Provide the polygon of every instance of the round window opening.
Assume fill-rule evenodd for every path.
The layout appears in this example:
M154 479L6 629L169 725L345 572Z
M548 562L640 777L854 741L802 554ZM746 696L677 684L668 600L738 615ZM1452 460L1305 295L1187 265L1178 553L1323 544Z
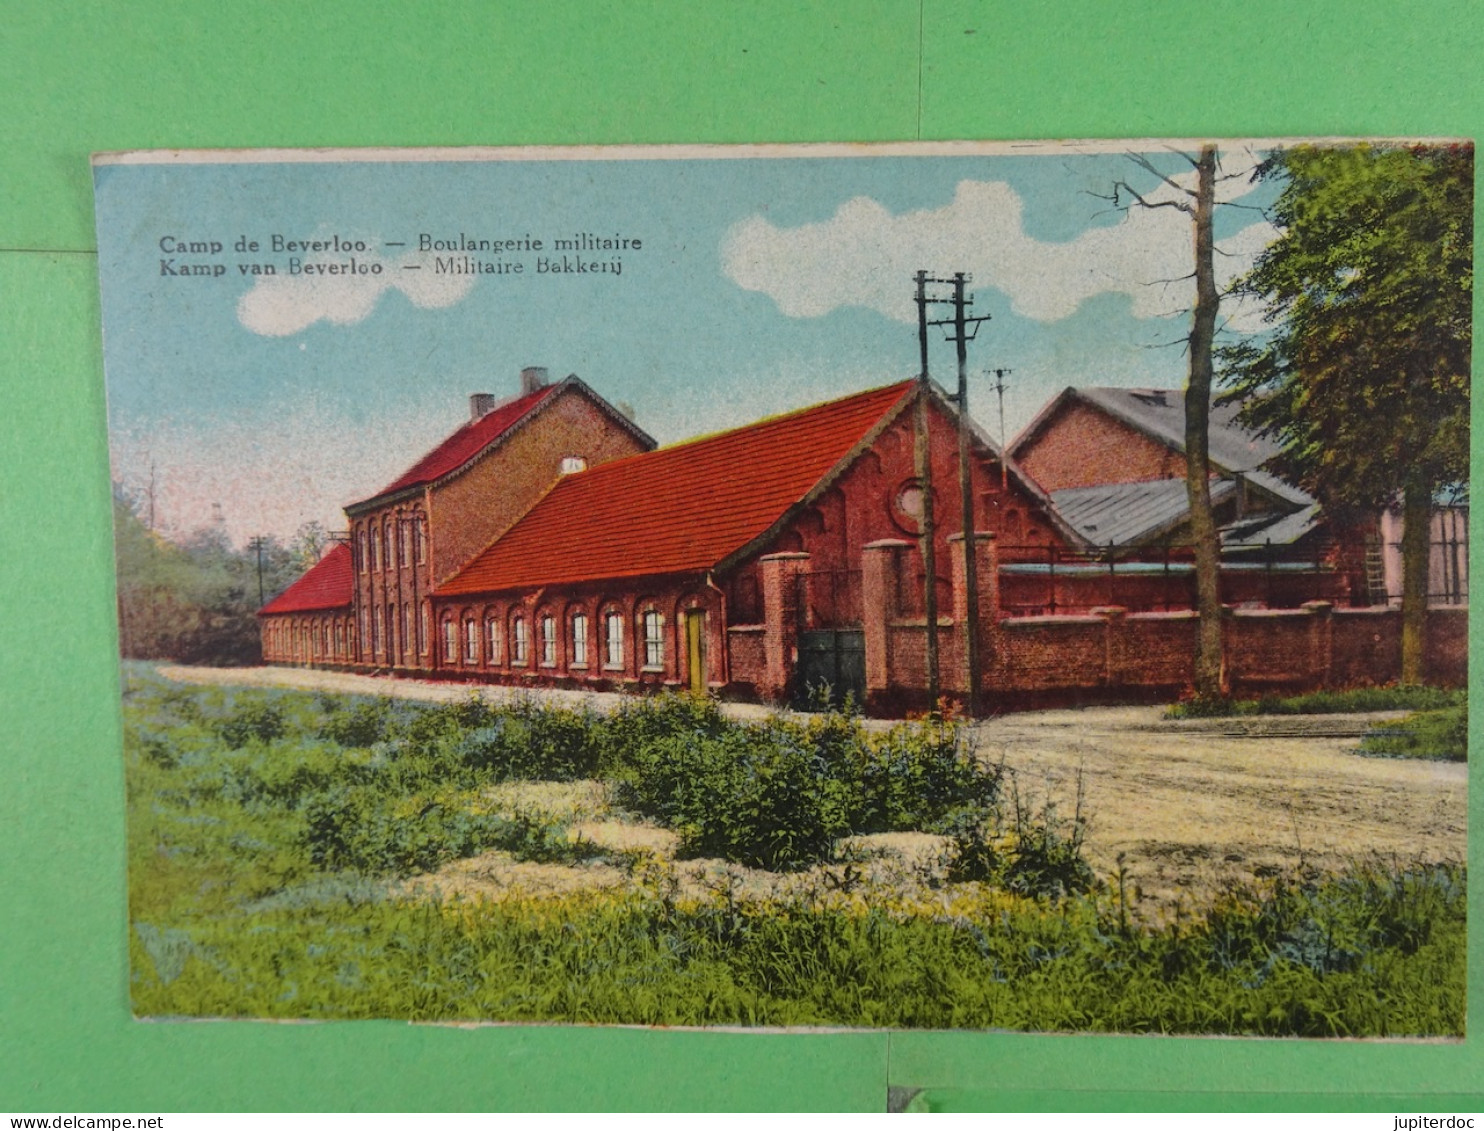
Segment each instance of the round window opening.
M914 478L905 481L898 489L892 498L890 510L893 521L904 531L911 534L919 533L924 507L924 489L920 481Z

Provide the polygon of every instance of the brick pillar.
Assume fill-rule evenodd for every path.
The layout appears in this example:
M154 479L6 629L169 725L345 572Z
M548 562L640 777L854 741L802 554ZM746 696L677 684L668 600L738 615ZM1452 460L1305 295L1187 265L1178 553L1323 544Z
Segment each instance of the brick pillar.
M758 689L763 698L770 700L783 700L788 695L797 660L798 606L797 577L807 569L809 555L805 553L779 553L759 558L759 567L763 603L765 672Z
M1309 635L1310 645L1310 665L1316 687L1328 686L1332 669L1333 653L1333 606L1330 601L1307 601L1301 607L1311 614Z
M903 560L913 544L901 539L884 539L864 545L862 556L862 619L864 642L866 691L867 697L887 691L891 684L889 641L889 623L900 615L900 601Z
M975 567L978 607L972 617L977 633L981 690L987 689L989 682L987 675L993 668L1000 615L998 556L994 533L979 531L975 533ZM969 616L964 556L962 547L963 537L961 533L948 536L949 553L952 563L952 603L955 632L962 635L964 619ZM956 690L965 691L968 685L966 650L963 659L945 682Z
M1104 637L1104 659L1103 684L1108 687L1119 687L1125 681L1124 660L1125 649L1121 638L1124 631L1127 608L1119 606L1106 606L1092 609L1092 615L1103 617Z

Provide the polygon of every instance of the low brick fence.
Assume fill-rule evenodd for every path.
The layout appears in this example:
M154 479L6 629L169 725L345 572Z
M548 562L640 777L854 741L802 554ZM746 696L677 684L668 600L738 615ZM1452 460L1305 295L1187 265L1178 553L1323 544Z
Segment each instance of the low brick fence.
M977 537L978 618L981 698L989 708L1012 709L1070 702L1169 699L1191 691L1198 619L1195 611L1132 612L1121 606L1102 606L1079 615L1005 617L1000 609L1001 577L992 535ZM1238 695L1390 683L1401 677L1401 620L1398 608L1343 608L1322 600L1287 609L1226 608L1223 628L1224 671L1231 691ZM865 555L867 704L870 711L889 715L925 705L927 626L920 616L908 616L895 596L903 591L901 571L909 560L910 544L895 540L870 544ZM1467 669L1467 608L1437 607L1428 610L1426 679L1439 684L1463 685ZM967 692L963 621L967 613L962 556L955 553L951 616L939 619L940 688L955 698Z

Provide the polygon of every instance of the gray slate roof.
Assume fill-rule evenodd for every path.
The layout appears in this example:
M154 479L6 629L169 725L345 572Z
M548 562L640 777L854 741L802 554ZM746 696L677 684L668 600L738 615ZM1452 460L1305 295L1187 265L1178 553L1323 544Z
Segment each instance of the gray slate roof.
M1289 545L1298 541L1316 528L1320 515L1320 507L1316 502L1299 511L1271 519L1265 523L1261 520L1249 520L1235 523L1219 532L1223 551L1232 552L1253 548L1270 543L1275 546Z
M1187 490L1184 478L1155 481L1113 484L1063 489L1052 493L1053 503L1064 520L1093 546L1119 548L1135 546L1184 521L1188 515ZM1236 487L1232 480L1217 480L1211 484L1212 502L1218 503L1231 496Z
M1180 451L1184 452L1184 390L1104 387L1085 387L1076 389L1078 395ZM1210 460L1226 473L1253 471L1281 450L1273 441L1258 436L1236 423L1237 405L1213 405L1210 412L1209 443Z

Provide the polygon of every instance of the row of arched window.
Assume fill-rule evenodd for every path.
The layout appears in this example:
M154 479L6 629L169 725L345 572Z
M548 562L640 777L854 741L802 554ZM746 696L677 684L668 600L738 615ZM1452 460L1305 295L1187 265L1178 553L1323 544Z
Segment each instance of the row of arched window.
M492 610L443 613L440 622L441 642L440 657L444 666L527 669L536 671L557 669L617 673L630 671L635 659L641 672L664 672L667 663L665 614L648 606L635 614L631 631L627 614L615 608L604 609L595 622L586 610L571 610L564 618L547 609L531 614L522 609L501 615Z
M354 644L349 617L305 617L301 618L272 618L263 627L263 650L265 659L293 662L348 662L354 659Z
M427 604L386 602L361 608L360 616L364 655L362 659L367 662L411 666L418 666L416 657L428 655L429 610Z
M415 563L421 565L427 562L427 545L426 524L420 510L403 514L397 513L363 523L357 529L354 542L355 569L357 573L379 572L396 568L408 569Z

